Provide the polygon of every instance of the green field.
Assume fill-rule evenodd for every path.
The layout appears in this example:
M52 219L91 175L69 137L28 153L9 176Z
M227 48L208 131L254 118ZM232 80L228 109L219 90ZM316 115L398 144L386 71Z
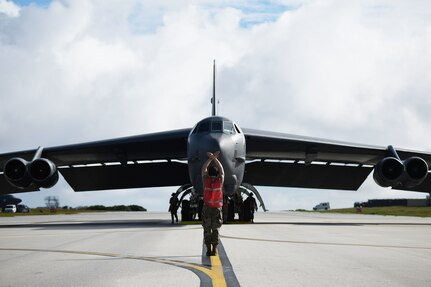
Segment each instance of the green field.
M113 206L95 205L90 206L71 208L67 207L67 206L55 209L51 209L46 207L31 208L29 213L19 213L21 212L13 213L0 213L0 217L26 216L37 215L42 215L65 214L76 214L86 212L96 212L119 211L148 211L144 207L137 205L117 205Z
M357 214L359 214L385 215L400 216L404 216L427 217L431 217L431 207L416 207L394 206L389 207L373 207L365 208L367 207L362 208L362 212L358 212L356 208L333 209L326 211L318 211L316 212L333 213Z
M51 212L49 208L32 208L29 213L1 213L0 211L0 217L7 217L22 216L43 215L65 214L76 214L86 212L104 212L102 211L74 209L64 209L58 208L55 212Z
M431 217L431 207L414 207L396 206L391 207L378 207L362 208L362 212L358 212L356 208L333 209L326 211L313 211L311 212L328 213L360 214L382 215L401 216L430 217ZM86 212L105 212L103 211L76 209L57 209L56 212L52 212L47 208L34 208L28 213L0 213L0 217L26 216L37 215L69 214L76 214ZM297 210L300 211L307 211L305 210Z

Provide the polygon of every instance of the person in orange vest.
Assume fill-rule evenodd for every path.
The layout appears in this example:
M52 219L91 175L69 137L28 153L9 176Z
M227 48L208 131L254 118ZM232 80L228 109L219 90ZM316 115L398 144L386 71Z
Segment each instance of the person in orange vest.
M204 241L207 249L206 256L214 256L217 252L217 247L219 240L219 230L222 224L223 191L222 191L224 179L224 171L223 167L218 159L220 153L219 151L214 153L207 152L208 159L204 164L201 171L203 186L204 184L204 204L202 212L202 224L204 231ZM214 165L210 165L213 161Z

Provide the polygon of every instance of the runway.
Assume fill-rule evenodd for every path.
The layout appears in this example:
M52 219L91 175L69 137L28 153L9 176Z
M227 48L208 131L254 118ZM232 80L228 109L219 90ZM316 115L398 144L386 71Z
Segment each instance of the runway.
M365 286L431 286L431 219L402 217L285 212L271 213L257 212L254 224L226 224L221 229L221 244L218 256L209 258L204 255L201 225L170 224L170 213L115 212L90 214L35 216L0 218L0 286L58 286L176 286Z

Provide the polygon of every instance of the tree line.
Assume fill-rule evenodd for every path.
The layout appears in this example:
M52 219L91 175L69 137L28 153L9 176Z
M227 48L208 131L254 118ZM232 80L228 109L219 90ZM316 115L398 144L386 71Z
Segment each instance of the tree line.
M111 206L97 205L93 205L91 206L79 207L76 209L89 210L93 210L112 211L147 211L147 209L141 206L137 205L117 205Z

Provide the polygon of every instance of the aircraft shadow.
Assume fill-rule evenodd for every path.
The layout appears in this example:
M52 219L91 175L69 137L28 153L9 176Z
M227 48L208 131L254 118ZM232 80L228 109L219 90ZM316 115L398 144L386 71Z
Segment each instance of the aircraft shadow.
M187 226L179 224L171 224L170 220L154 220L133 220L99 221L88 221L84 222L80 221L54 222L33 223L15 224L4 224L0 225L0 229L5 228L32 228L44 230L84 230L107 229L120 229L143 228L155 228L178 229L182 229Z
M121 229L144 228L163 228L171 230L176 229L183 229L187 226L190 230L190 225L184 225L177 223L172 225L169 220L160 220L150 219L148 220L126 220L104 221L88 221L84 222L80 221L53 222L33 223L15 224L17 223L9 224L1 224L0 229L7 228L31 228L43 230L86 230L109 229ZM431 226L431 223L415 223L381 222L256 222L249 225L290 225L313 226L345 226L347 227L358 226ZM199 223L195 228L200 229L202 228Z
M378 225L382 225L407 226L431 226L431 223L411 223L383 222L256 222L252 224L255 225L293 225L316 226L355 226Z

